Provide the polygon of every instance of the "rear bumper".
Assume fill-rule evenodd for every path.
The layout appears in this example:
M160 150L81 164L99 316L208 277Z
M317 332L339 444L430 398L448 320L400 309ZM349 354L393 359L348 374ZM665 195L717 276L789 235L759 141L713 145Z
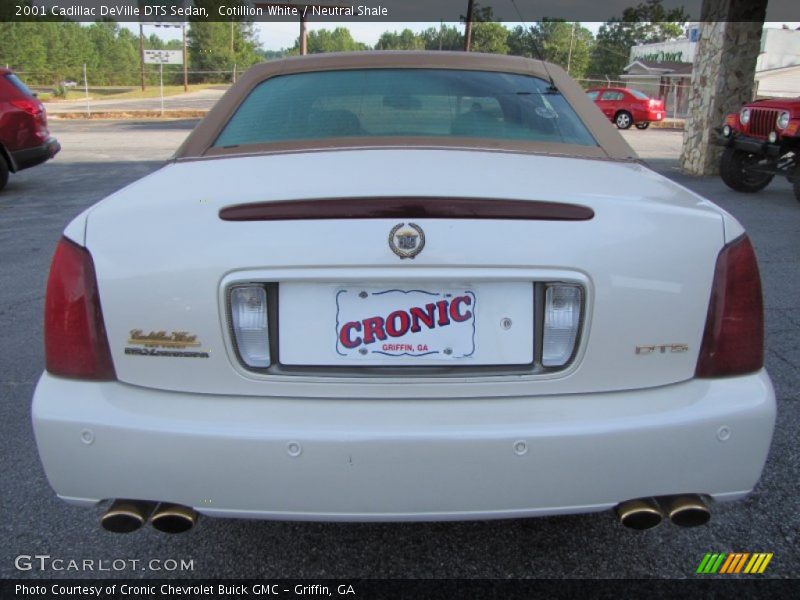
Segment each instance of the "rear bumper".
M665 117L665 112L662 110L653 110L651 111L644 111L642 114L640 119L636 119L639 121L657 122L662 121Z
M61 150L61 146L57 139L50 137L40 146L15 151L11 153L15 171L19 171L25 169L38 165L52 158Z
M39 452L50 484L62 499L85 505L113 497L177 502L213 516L303 520L437 520L501 518L604 510L626 499L682 493L708 494L720 500L742 497L757 483L767 456L775 419L775 393L765 371L748 376L715 380L694 380L648 390L595 394L461 400L280 399L186 394L149 390L119 383L85 383L42 375L33 398L33 423Z

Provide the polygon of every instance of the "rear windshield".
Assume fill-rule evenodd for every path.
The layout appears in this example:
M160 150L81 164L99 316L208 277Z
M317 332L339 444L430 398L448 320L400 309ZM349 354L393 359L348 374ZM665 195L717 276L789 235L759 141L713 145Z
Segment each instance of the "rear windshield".
M14 73L9 73L4 76L9 82L21 92L26 95L32 97L35 95Z
M237 110L214 143L215 148L250 144L349 137L462 137L553 142L597 147L596 142L567 102L559 93L551 91L548 82L532 76L494 72L436 69L364 69L299 73L274 77L256 86Z
M638 99L648 99L649 97L648 95L636 89L630 88L628 88L628 92Z

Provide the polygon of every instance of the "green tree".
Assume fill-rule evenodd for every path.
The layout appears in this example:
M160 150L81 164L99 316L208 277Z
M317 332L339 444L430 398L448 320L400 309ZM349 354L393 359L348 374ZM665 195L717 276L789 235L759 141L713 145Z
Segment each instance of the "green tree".
M315 30L308 32L307 39L307 50L309 54L335 52L346 52L353 51L368 50L369 46L353 39L349 29L342 27L338 27L333 30L323 29ZM298 37L293 48L288 52L291 54L299 54L300 48L300 41Z
M518 26L509 32L508 41L509 53L534 58L540 58L539 54L547 61L560 65L575 77L583 77L587 71L593 39L592 32L577 23L569 23L562 20L545 19L528 28ZM539 53L535 51L538 47Z
M629 62L630 50L636 44L660 42L676 38L683 34L683 27L689 18L682 7L667 10L662 5L662 0L647 0L634 7L626 8L620 18L613 18L600 27L592 49L588 71L595 76L618 77Z
M463 33L455 26L444 26L443 24L439 27L434 27L428 28L422 31L419 36L423 41L425 50L447 50L451 51L464 49L464 42Z
M91 85L132 85L138 82L138 75L140 67L139 46L138 37L128 30L120 27L116 22L99 22L84 28L94 50L90 58L87 62L87 70Z
M381 36L376 44L375 49L380 50L419 50L425 48L425 39L417 35L409 29L404 29L401 33L393 32L384 32Z
M31 83L50 83L52 74L48 60L48 46L43 28L44 23L18 22L0 22L0 64L9 66L16 71L24 74L25 79Z
M476 1L473 11L472 18L472 32L471 51L500 54L507 54L509 50L507 42L508 36L508 31L501 23L494 21L492 6L481 7ZM462 15L460 20L466 23L466 16Z
M214 22L192 21L187 34L191 70L202 72L193 75L193 81L222 81L228 78L228 73L234 70L241 71L261 60L260 49L252 23L248 22Z
M75 22L49 22L38 24L43 34L41 38L46 48L48 67L51 74L47 83L57 84L66 79L76 80L82 78L82 66L91 59L93 52L93 47L83 27Z
M500 22L473 22L471 51L499 54L506 54L510 51L507 43L508 31Z

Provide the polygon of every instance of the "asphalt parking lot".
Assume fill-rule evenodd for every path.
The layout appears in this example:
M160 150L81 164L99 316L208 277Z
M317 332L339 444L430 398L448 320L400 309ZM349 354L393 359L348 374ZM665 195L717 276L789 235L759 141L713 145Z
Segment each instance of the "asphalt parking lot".
M714 505L712 522L706 527L683 529L667 524L645 532L633 532L620 526L611 513L533 519L457 523L367 524L268 522L204 519L187 535L169 536L147 528L126 536L106 533L97 525L101 510L75 508L58 501L46 482L36 451L28 412L34 385L43 368L42 319L45 280L53 248L68 221L97 200L157 168L185 137L195 122L79 122L51 120L51 128L65 148L54 161L14 176L0 196L0 322L2 326L2 359L0 363L0 451L4 468L0 492L0 540L0 577L228 577L489 578L530 577L691 578L706 552L774 552L766 577L800 576L800 502L797 485L800 475L800 405L800 208L786 180L777 181L757 196L731 193L718 179L682 176L675 166L681 133L662 130L624 132L633 145L657 170L713 200L736 216L747 227L759 257L764 285L767 334L767 365L778 392L778 424L764 475L754 493L741 502ZM193 561L193 570L171 572L133 569L99 572L16 570L15 557L39 554L67 560L170 559Z

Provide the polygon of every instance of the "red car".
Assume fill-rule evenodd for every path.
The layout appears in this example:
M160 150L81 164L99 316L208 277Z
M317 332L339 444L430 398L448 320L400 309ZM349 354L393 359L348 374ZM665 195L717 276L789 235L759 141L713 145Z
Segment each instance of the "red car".
M46 111L42 103L18 77L8 69L0 68L0 190L6 185L10 171L15 172L38 165L55 156L60 150L60 143L50 135L47 125Z
M620 129L627 129L634 124L639 129L646 129L651 122L664 120L665 110L663 100L651 98L642 92L632 88L608 87L604 88L587 90L587 94L598 106L607 117Z

